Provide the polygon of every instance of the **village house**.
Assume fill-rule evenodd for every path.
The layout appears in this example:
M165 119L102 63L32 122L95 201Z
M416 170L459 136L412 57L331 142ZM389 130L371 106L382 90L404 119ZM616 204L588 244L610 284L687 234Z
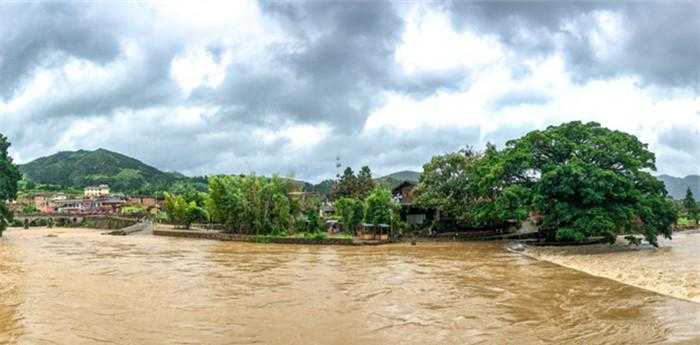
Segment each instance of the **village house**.
M55 210L55 205L51 198L45 195L35 195L33 198L33 203L36 209L41 213L53 213Z
M110 194L110 190L108 185L104 184L102 184L98 186L88 186L84 188L84 196L90 198L106 196Z
M60 201L68 199L68 197L66 194L62 193L56 193L51 199L53 202Z
M118 197L106 196L108 197L76 199L68 199L56 201L56 210L58 213L79 214L107 214L118 213L119 209L126 204L126 200Z
M161 207L164 199L151 196L131 196L126 199L126 205L141 207L147 210L154 209L159 210Z
M435 210L429 210L418 207L413 204L414 195L413 194L416 183L409 181L404 181L391 190L394 201L401 206L400 215L401 219L409 226L425 226L437 216L439 216Z
M333 203L329 201L325 201L320 205L319 212L319 216L323 218L329 218L334 216L336 211L335 207Z

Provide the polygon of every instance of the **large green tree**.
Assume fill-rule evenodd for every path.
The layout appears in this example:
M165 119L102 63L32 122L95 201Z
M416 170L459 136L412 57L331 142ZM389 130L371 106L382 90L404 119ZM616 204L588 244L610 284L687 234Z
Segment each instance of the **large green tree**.
M347 167L344 171L342 175L337 178L337 180L333 186L332 193L332 198L336 200L345 197L357 197L357 177L351 167Z
M165 198L164 203L164 209L170 220L175 224L183 226L188 230L191 224L197 221L204 221L208 220L209 216L206 210L199 206L193 201L188 201L182 196L178 195L178 196L165 192L164 195Z
M248 233L253 233L262 235L283 233L291 230L296 211L301 208L288 197L293 188L290 181L275 177L271 178L252 176L213 176L208 179L210 192L208 197L205 201L206 208L214 221L225 224L230 231Z
M700 214L700 210L691 190L690 187L688 187L685 198L684 197L683 204L688 218L694 220L696 224Z
M376 187L365 200L365 213L364 218L365 222L373 224L391 224L392 222L393 211L395 206L392 199L391 192L387 189L383 187Z
M503 158L493 145L488 144L486 150L480 153L468 148L452 153L436 156L423 166L423 172L420 177L415 192L415 203L421 207L439 210L442 214L450 217L463 224L467 224L474 227L503 227L507 221L522 219L527 216L527 207L521 202L527 193L527 189L520 185L515 185L502 178L507 168L503 161Z
M655 155L633 135L604 128L596 123L572 122L533 131L518 139L507 142L504 149L500 151L490 144L481 155L465 151L435 157L425 166L417 190L417 202L421 205L441 210L461 221L474 225L491 227L525 219L531 213L541 216L540 232L551 241L581 241L592 236L601 236L612 242L620 235L625 235L632 242L639 243L641 234L650 244L657 245L657 236L670 237L677 213L662 183L649 173L655 169Z
M629 241L639 243L637 235L642 235L651 245L657 245L657 236L671 237L672 225L676 220L677 215L662 183L649 173L655 170L655 155L633 135L601 127L598 123L582 123L577 121L530 132L520 139L508 141L503 152L496 154L492 170L502 185L494 195L499 199L512 192L512 203L503 203L503 207L507 208L527 206L531 210L543 215L541 230L546 237L552 240L579 241L592 236L603 236L613 243L618 235L625 235Z
M363 199L367 197L371 193L375 187L375 184L373 180L371 171L368 166L363 166L357 175L356 184L355 196L359 199Z
M15 198L17 193L17 186L18 182L21 178L21 175L17 167L8 153L8 148L10 147L10 143L4 135L0 134L0 236L6 228L10 221L12 221L12 213L7 206L7 202Z
M358 227L361 223L364 217L364 206L362 201L352 198L345 197L338 200L335 204L336 212L346 230L353 232L357 230Z
M423 171L419 178L418 184L414 192L414 202L421 207L439 210L444 214L462 221L468 221L471 217L470 213L473 196L470 189L474 176L474 165L480 157L470 149L466 149L456 152L435 156L423 166Z

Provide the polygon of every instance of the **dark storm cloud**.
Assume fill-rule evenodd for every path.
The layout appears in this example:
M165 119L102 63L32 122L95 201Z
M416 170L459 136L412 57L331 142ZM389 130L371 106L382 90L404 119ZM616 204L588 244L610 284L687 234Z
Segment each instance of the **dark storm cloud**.
M10 97L25 78L39 66L59 65L70 55L102 64L110 62L120 54L119 39L120 31L116 30L124 24L114 11L97 11L96 7L86 3L74 4L52 2L42 3L18 3L0 3L0 57L0 99Z
M63 96L45 100L34 108L30 118L39 120L49 117L77 116L82 117L109 115L120 109L139 110L156 106L171 105L181 105L172 102L180 101L181 92L178 86L170 77L170 65L164 62L173 58L181 47L175 44L159 47L155 44L146 51L144 56L131 64L127 68L128 78L119 77L113 82L108 82L108 85L98 85L79 93L68 93Z
M214 91L203 87L195 92L193 98L196 102L215 102L227 106L227 115L262 122L276 121L280 117L297 122L325 122L341 131L358 131L371 111L382 104L381 93L389 90L424 97L442 89L455 90L465 83L467 72L460 70L429 72L406 75L394 61L394 53L400 42L405 22L399 17L393 4L386 2L351 2L347 3L329 2L263 2L263 9L267 15L280 21L286 30L295 40L294 44L279 44L268 48L270 58L261 69L259 65L235 64L230 65L224 85Z
M103 147L128 154L161 168L195 174L237 172L282 173L294 172L299 178L315 179L332 175L336 156L355 168L367 163L383 173L421 166L430 156L487 140L499 143L528 131L531 126L499 128L480 138L479 127L400 130L362 130L368 115L384 105L383 95L391 93L419 100L437 93L466 90L477 74L469 66L407 73L396 61L396 49L401 46L406 23L399 9L407 4L383 2L260 2L263 17L281 28L283 40L274 40L253 58L238 58L242 43L222 37L211 38L144 5L119 3L0 3L0 105L18 95L39 69L59 69L72 60L88 61L106 70L109 77L89 80L57 90L35 98L18 110L0 111L0 130L12 137L13 147L25 159L51 154L58 150ZM507 65L516 76L528 77L527 66L518 62L524 57L561 54L576 81L630 74L641 76L644 82L667 86L697 86L700 70L698 6L690 2L675 2L667 6L654 3L550 2L477 2L455 1L426 7L441 7L451 13L455 29L494 35L509 49ZM173 58L203 46L217 64L234 55L220 86L198 86L188 95L170 76ZM599 9L622 14L627 35L617 51L603 57L594 50L589 31L597 27L592 14ZM327 127L329 134L314 147L297 150L284 135L265 142L255 133L308 124ZM543 105L556 96L526 90L510 91L505 87L492 103L493 111L525 104ZM193 106L218 109L200 122L167 122L169 114ZM661 138L665 144L675 148L691 141L692 135L680 140L676 134ZM83 125L96 123L105 126L78 131ZM217 29L217 35L235 27Z
M280 21L296 42L293 46L278 45L268 48L272 59L268 62L271 68L260 69L253 66L231 65L223 86L216 93L218 102L236 106L257 119L268 116L280 116L299 122L312 122L325 121L339 128L357 130L363 123L370 110L379 104L377 95L392 76L393 54L403 29L403 21L397 14L392 4L383 2L361 3L327 3L321 2L299 3L276 3L263 3L263 8L268 15Z
M696 89L700 87L700 35L700 4L694 1L643 2L477 2L453 1L442 4L451 14L456 28L475 30L479 32L497 34L501 41L522 54L529 55L547 55L557 50L557 39L564 42L562 49L567 64L577 80L583 81L591 79L625 75L639 75L644 82L667 86L688 87ZM611 55L598 54L589 31L597 27L592 16L597 11L608 11L622 15L625 38L613 43L615 50Z

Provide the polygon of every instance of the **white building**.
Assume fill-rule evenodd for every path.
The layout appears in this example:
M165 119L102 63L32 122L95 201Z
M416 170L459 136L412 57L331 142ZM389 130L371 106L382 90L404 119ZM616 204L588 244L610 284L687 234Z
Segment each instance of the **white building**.
M103 185L95 186L88 186L84 188L84 196L87 197L98 197L105 196L109 195L110 191L109 190L109 186L105 184L101 184Z

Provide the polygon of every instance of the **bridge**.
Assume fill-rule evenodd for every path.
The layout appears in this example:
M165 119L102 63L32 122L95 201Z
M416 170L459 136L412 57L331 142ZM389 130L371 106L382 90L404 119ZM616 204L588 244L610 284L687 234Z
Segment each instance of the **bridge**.
M82 224L86 219L95 220L102 220L108 223L113 222L129 222L138 223L141 219L137 217L125 217L102 213L36 213L32 214L15 214L14 219L18 220L27 226L39 220L51 224L74 225Z

